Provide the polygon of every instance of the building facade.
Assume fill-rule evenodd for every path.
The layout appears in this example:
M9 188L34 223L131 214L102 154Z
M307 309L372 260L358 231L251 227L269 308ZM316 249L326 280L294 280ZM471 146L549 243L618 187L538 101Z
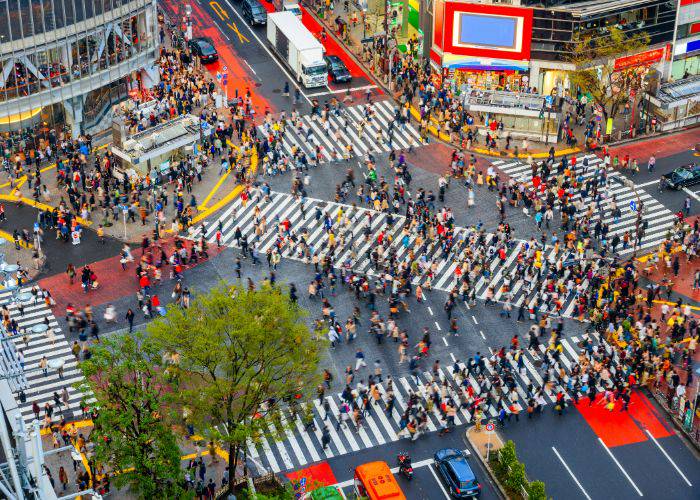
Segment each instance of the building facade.
M159 39L156 0L0 0L0 133L6 136L40 136L51 131L64 131L74 137L97 126L115 103L134 89L149 88L158 82L159 74L155 65Z
M434 10L430 58L434 66L473 87L500 90L534 89L537 93L548 95L555 89L568 89L566 71L574 68L567 60L573 43L580 36L605 37L610 27L614 26L630 34L644 32L650 36L649 53L636 59L640 65L668 73L668 63L672 57L674 35L679 4L693 1L693 7L700 4L700 0L590 0L586 1L564 0L528 0L484 1L434 0ZM691 28L700 31L700 25L696 27L689 21ZM624 58L631 54L619 54Z

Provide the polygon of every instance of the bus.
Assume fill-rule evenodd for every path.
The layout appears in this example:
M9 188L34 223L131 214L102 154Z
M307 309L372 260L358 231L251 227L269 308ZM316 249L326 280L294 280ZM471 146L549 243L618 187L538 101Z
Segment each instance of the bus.
M377 461L363 464L357 467L354 474L354 491L357 499L382 500L405 500L406 498L386 462Z

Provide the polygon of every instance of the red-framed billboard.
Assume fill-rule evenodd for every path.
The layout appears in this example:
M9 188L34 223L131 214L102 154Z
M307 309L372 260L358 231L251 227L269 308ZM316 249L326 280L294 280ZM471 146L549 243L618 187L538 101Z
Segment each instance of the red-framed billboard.
M437 0L435 6L434 47L443 53L481 58L491 58L517 60L529 60L530 54L533 17L533 10L526 8L497 5L474 4Z

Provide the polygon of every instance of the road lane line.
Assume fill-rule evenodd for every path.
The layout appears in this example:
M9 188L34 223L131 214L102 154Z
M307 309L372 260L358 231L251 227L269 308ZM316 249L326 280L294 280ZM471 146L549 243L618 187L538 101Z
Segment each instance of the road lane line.
M480 330L479 332L482 338L482 339L486 340L486 338L483 332L483 331Z
M453 362L456 362L456 359L453 353L449 353L451 358Z
M430 315L433 316L434 314L431 307L429 306L428 305L428 310Z
M252 66L247 60L243 59L243 61L249 68L253 73L253 74L257 75L257 73Z
M472 315L472 320L473 318L474 323L478 325L478 322L474 315Z
M555 447L552 446L551 448L566 470L580 489L584 495L588 500L592 500L589 495L583 487L579 480L576 477L571 470L568 465L561 456Z
M695 200L700 202L700 196L699 196L694 192L687 188L683 188L683 191L687 194L695 199Z
M442 337L442 339L445 345L447 346L449 345L445 337Z
M598 438L598 440L618 467L623 474L627 479L636 491L641 498L643 494L641 491L633 481L626 471L622 466L619 461L615 458L611 451L605 444L601 438Z
M445 489L432 466L430 466L429 469L430 470L438 485L446 498L449 500L451 499L451 497Z
M280 61L261 40L253 30L248 25L245 20L231 4L230 0L226 0L226 2L237 17L238 17L242 24L246 26L251 34L259 44L268 54L282 70L285 75L290 79L295 87L299 90L301 95L306 99L309 104L311 104L311 100L306 95L295 78L291 76L291 75Z
M441 328L438 322L436 320L434 323L438 331L441 331Z
M636 189L637 188L641 188L649 186L656 184L657 186L659 183L659 179L655 179L655 180L650 181L640 184L635 184Z
M692 487L692 484L687 478L677 465L671 458L666 451L660 444L654 436L650 433L647 428L646 432L663 454L673 466L689 487Z

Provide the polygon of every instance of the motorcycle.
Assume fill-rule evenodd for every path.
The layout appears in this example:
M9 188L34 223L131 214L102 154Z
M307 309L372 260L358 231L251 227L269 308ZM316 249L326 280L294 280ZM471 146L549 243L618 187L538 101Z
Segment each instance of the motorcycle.
M397 457L398 464L399 468L399 473L404 476L410 481L413 476L413 469L410 456L407 452L400 452Z

